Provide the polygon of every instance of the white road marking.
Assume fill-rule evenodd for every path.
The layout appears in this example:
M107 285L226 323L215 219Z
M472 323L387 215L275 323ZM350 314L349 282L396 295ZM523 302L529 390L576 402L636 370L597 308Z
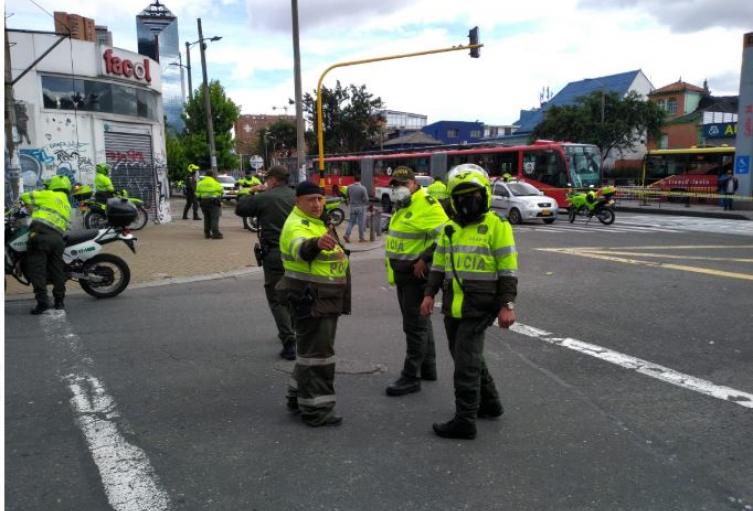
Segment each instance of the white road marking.
M119 430L119 413L115 402L98 378L92 375L93 361L85 354L82 340L73 332L64 312L55 312L41 316L41 324L48 342L55 346L66 350L68 356L73 355L73 362L66 370L72 371L62 378L73 394L70 402L75 414L76 421L84 436L90 452L99 472L110 506L117 511L157 511L168 510L170 506L168 495L160 486L157 476L144 451L127 441Z
M694 377L654 363L593 344L571 338L554 337L552 333L523 324L516 323L509 329L519 334L576 351L600 359L653 378L690 390L722 400L734 403L744 407L753 409L753 394L728 387L715 384L709 381Z

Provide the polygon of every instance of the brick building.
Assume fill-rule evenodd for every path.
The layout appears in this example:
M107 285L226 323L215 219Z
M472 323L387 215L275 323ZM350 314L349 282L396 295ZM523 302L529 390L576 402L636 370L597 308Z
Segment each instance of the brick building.
M680 80L655 90L648 94L649 101L654 102L665 111L667 115L660 140L649 139L647 148L652 149L686 148L698 144L698 121L692 116L687 116L697 110L703 98L709 95L708 89L684 82Z
M235 146L236 154L241 155L251 155L264 149L257 147L259 132L264 129L279 121L287 121L295 125L296 121L295 116L287 115L276 115L246 114L239 117L234 126L235 134Z

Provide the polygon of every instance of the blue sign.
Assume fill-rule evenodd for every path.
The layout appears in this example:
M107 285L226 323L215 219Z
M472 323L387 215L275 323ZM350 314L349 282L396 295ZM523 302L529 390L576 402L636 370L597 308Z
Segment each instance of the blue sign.
M721 123L707 124L703 125L703 135L705 139L726 138L735 138L737 131L737 122L728 122L726 123Z
M750 156L746 155L738 155L735 160L735 174L750 174Z

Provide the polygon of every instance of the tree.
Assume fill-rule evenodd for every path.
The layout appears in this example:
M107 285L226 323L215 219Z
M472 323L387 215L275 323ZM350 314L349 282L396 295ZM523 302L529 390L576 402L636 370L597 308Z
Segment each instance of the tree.
M218 168L224 170L238 168L238 160L233 151L234 145L231 131L240 114L240 107L226 96L224 89L218 81L214 80L209 83L209 89ZM185 131L181 139L186 159L205 169L210 168L210 160L206 121L206 110L204 106L203 84L192 99L187 102L182 116L185 123Z
M296 125L286 120L280 119L266 128L259 131L257 138L254 144L255 154L263 155L265 159L270 158L274 152L284 150L291 151L295 149L297 144L297 134ZM265 162L266 167L270 166L269 162Z
M335 89L322 88L322 111L324 134L324 143L325 153L358 152L371 145L373 140L378 138L382 119L378 112L383 106L382 100L367 91L365 85L356 86L352 84L344 89L338 80ZM304 97L304 109L308 120L314 128L314 132L308 134L308 144L313 154L318 154L318 143L316 137L317 122L316 99L316 90L313 95L307 93Z
M171 182L177 181L185 178L189 161L186 154L182 138L168 131L166 135L166 145L168 176Z
M664 121L665 112L654 103L643 100L636 92L631 91L622 99L615 93L602 94L599 90L588 95L577 98L574 105L560 106L553 106L547 110L543 122L536 127L532 134L532 139L540 138L593 144L600 148L602 163L611 150L630 150L648 135L657 138L661 135L661 127Z

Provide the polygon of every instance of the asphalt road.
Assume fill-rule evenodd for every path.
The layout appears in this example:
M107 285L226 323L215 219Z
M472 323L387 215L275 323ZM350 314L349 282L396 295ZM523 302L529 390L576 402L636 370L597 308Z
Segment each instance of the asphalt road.
M354 313L340 320L336 344L338 410L346 420L340 428L311 429L284 409L284 392L292 365L277 358L279 347L258 274L241 278L132 290L113 300L97 301L85 296L69 297L67 315L29 316L29 302L5 302L5 505L8 510L204 509L219 510L753 510L753 333L753 222L619 215L615 226L553 224L516 227L521 266L517 326L514 331L488 330L486 361L501 393L506 412L499 421L480 421L476 441L449 441L433 436L430 423L449 419L453 412L452 369L439 312L435 313L434 329L438 344L439 381L426 383L420 393L398 398L386 397L384 389L400 371L404 347L395 292L385 286L381 250L354 255Z

